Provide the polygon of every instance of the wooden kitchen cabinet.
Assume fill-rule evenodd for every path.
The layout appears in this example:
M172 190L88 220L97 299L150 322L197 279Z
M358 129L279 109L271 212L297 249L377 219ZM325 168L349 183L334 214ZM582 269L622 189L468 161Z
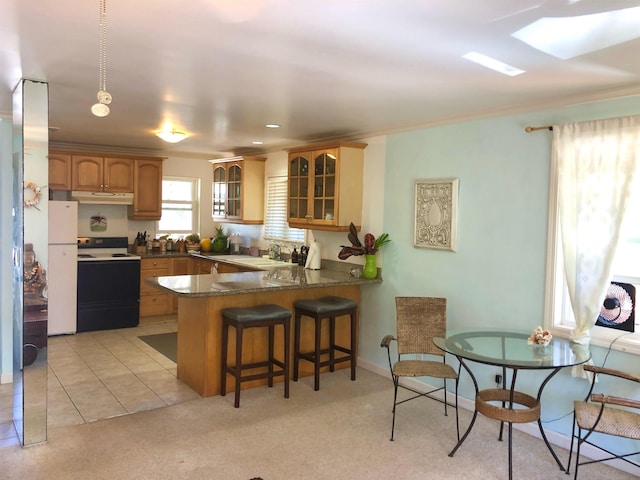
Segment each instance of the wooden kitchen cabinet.
M335 231L347 231L351 222L360 229L362 215L363 175L364 149L368 144L355 142L332 142L288 149L288 222L290 227Z
M253 156L240 156L229 158L211 160L213 167L212 196L212 215L215 220L240 224L262 224L264 220L264 186L265 182L264 171L266 158Z
M170 313L172 304L170 300L170 295L159 290L145 283L146 278L151 278L170 275L171 269L171 259L165 258L151 257L153 258L145 258L141 259L140 274L140 317L168 314Z
M170 258L160 257L143 258L141 261L140 276L140 317L163 315L177 312L178 298L155 288L145 283L146 278L153 278L162 276L185 275L191 274L192 270L192 258L187 256Z
M193 257L191 267L191 271L193 275L206 274L210 274L214 265L214 261L212 260L197 257Z
M71 183L72 190L81 191L123 193L130 193L134 191L134 163L132 159L128 158L95 156L79 155L71 155Z
M170 275L187 275L191 274L192 268L191 264L192 260L188 257L177 257L171 259ZM178 297L173 295L169 295L170 299L171 307L171 312L176 313L178 309Z
M133 205L128 206L128 218L131 220L160 220L162 213L162 158L147 158L143 159L135 159L133 165L133 192L134 194Z
M71 161L71 155L63 153L50 152L48 156L48 164L49 168L48 177L48 188L51 190L72 190Z
M250 267L246 268L236 265L224 262L216 262L216 270L218 274L225 273L235 273L255 271L257 270Z

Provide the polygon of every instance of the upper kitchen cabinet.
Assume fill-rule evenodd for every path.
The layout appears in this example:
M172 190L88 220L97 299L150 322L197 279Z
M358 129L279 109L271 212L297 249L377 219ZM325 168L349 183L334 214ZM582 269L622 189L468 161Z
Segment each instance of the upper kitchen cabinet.
M48 158L49 169L48 178L48 188L51 190L72 190L71 160L71 155L69 154L54 152L50 152Z
M351 222L359 228L361 224L362 210L364 149L368 144L355 142L332 142L288 149L288 221L290 227L334 231L347 231Z
M162 158L149 158L133 160L133 190L134 196L133 201L133 205L128 206L128 218L132 220L160 220L162 213Z
M212 215L214 220L230 223L245 224L262 224L264 220L264 185L265 157L247 156L239 156L237 157L211 160L213 171L212 194Z
M121 158L97 156L71 155L71 164L72 190L81 191L123 193L129 193L134 191L134 161L129 158Z

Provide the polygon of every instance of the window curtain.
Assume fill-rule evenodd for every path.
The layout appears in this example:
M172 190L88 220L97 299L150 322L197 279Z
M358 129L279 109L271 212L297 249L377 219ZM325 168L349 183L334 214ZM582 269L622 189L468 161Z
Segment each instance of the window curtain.
M595 324L611 278L613 261L621 235L621 231L632 195L632 186L640 166L640 115L602 120L566 124L553 127L553 153L558 170L559 190L558 194L560 227L566 280L576 325L572 333L572 340L585 347L590 344L590 331ZM573 374L583 376L581 368Z

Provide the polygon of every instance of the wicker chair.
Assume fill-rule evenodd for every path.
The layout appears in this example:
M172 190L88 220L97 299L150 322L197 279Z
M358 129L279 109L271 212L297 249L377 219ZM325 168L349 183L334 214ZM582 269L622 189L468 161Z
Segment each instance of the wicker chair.
M446 379L456 379L456 396L455 401L457 433L459 438L458 412L457 407L458 375L452 367L445 363L445 353L433 344L432 339L437 336L446 336L446 298L416 297L396 297L396 306L397 338L390 335L385 336L381 342L381 346L387 349L389 365L394 385L394 397L391 442L394 438L396 406L422 396L445 403L445 415L447 415L447 398ZM431 377L443 380L443 386L425 392L414 389L406 385L400 384L400 377ZM398 401L398 386L417 394L408 398ZM393 363L391 353L390 345L393 340L397 341L397 362ZM441 390L444 394L444 400L431 395ZM441 357L437 360L424 358L425 354L431 357Z
M591 440L590 436L594 432L636 440L640 440L640 401L632 399L606 395L599 393L593 393L597 375L606 375L640 384L640 376L629 374L621 371L588 365L584 365L584 370L594 372L591 387L584 401L574 401L574 424L567 473L569 473L574 440L577 440L575 471L574 479L578 479L578 466L616 459L623 460L635 466L639 466L625 457L639 454L640 451L624 454L616 454L603 447L602 443L596 444L596 440ZM584 442L606 453L605 459L580 461L580 450Z

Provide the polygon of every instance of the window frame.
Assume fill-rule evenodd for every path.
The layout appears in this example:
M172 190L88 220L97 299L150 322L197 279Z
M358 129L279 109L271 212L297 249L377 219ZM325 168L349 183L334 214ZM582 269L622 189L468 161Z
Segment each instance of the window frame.
M570 338L575 325L564 277L560 245L558 191L559 187L557 161L552 155L550 172L549 205L547 237L547 255L545 289L544 326L554 335L566 338ZM591 330L591 338L589 344L640 355L640 328L636 328L634 332L629 332L595 325ZM631 283L637 286L636 304L640 296L640 277L614 275L612 281ZM637 326L639 323L640 309L636 306L635 313ZM640 207L637 201L633 203L634 209Z
M166 189L163 188L163 197L161 200L161 209L164 213L164 203L191 205L192 221L193 231L174 230L168 231L160 230L160 221L156 222L156 236L168 235L174 237L174 239L183 238L192 233L199 233L200 229L200 201L201 179L196 177L162 176L162 181L175 181L191 183L191 188L192 200L190 201L169 199L164 197Z

